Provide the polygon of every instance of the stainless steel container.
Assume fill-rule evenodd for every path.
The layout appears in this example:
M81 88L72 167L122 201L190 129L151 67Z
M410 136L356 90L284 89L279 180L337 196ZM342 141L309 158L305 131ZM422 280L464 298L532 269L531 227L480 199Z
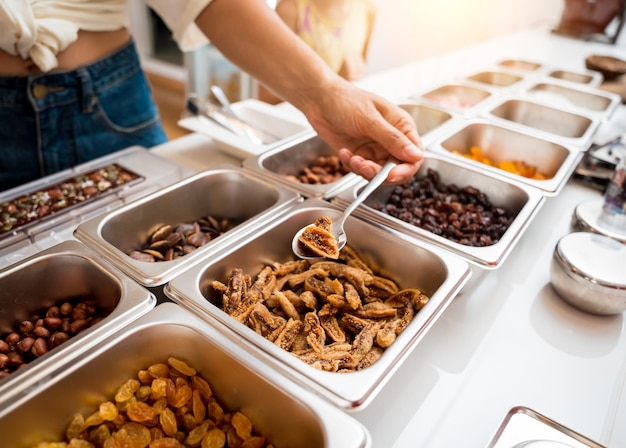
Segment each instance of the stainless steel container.
M316 369L273 343L222 311L221 306L221 295L212 289L213 280L226 282L233 268L240 268L253 277L268 264L293 260L291 241L296 232L304 226L312 223L321 215L339 216L341 209L319 199L308 199L258 232L201 264L179 276L166 285L165 292L168 297L251 345L255 353L270 355L281 372L303 386L310 389L344 409L353 410L367 406L428 331L470 276L469 265L458 257L423 242L409 239L400 234L350 216L345 224L349 243L369 265L379 269L382 274L395 280L401 288L418 288L431 298L415 316L408 326L384 352L380 359L366 369L345 373L328 372Z
M447 155L487 172L493 172L540 189L548 196L553 196L559 193L567 182L583 155L581 151L576 148L544 138L539 138L532 135L527 131L517 130L504 124L495 124L483 119L474 119L463 122L461 126L457 126L453 129L448 129L447 136L428 146L428 149ZM529 178L497 167L498 162L522 162L527 166L534 166L544 178ZM493 166L468 158L463 154L470 154L471 147L477 147Z
M87 352L103 337L134 320L154 307L156 299L151 293L122 274L77 241L66 241L23 260L0 271L0 334L11 332L23 321L53 305L60 305L65 301L82 297L88 298L106 315L104 319L6 377L0 381L0 409L23 394L29 394L34 387L44 387L52 380L51 371L71 365L80 354ZM8 432L1 430L3 444L7 443Z
M352 184L362 179L353 173L347 173L337 180L329 183L308 184L293 180L288 176L296 176L306 168L313 166L320 157L325 156L336 155L336 151L320 139L318 135L314 134L293 141L287 144L265 152L257 156L244 160L242 167L277 184L290 188L305 197L317 197L325 199L331 198Z
M558 242L554 250L550 271L551 282L555 290L564 300L580 310L593 314L602 315L611 315L623 313L626 309L626 276L624 275L626 263L626 245L606 236L589 232L575 232L562 237Z
M408 112L415 124L423 144L426 145L440 132L446 127L444 126L452 122L454 118L453 114L444 110L443 109L420 103L414 100L400 102L398 106Z
M159 305L146 315L102 341L71 364L57 365L49 385L35 387L19 402L9 407L0 408L0 431L3 447L30 448L40 441L60 439L75 413L91 414L102 401L112 400L112 393L127 380L136 377L138 371L157 362L165 362L171 356L177 357L195 368L209 383L218 401L229 410L242 410L252 422L254 427L276 447L366 448L372 445L367 429L350 416L280 376L270 367L264 364L238 342L175 304L165 303Z
M460 114L466 115L475 113L487 100L493 98L493 93L486 89L459 82L442 85L433 89L415 96L416 99L425 101L435 106Z
M278 185L274 185L261 178L239 168L229 167L199 173L159 191L81 224L76 230L74 235L144 286L155 286L165 283L182 270L190 267L202 257L217 253L231 239L244 235L278 216L290 205L300 200L298 193ZM234 228L184 256L170 261L148 262L136 260L127 255L132 250L142 247L150 234L165 224L175 225L180 223L191 222L205 216L211 216L237 224Z
M531 73L536 71L543 67L541 63L519 59L506 59L499 62L498 65L503 68L519 72Z
M533 100L556 107L579 112L583 114L598 116L602 119L609 119L621 103L621 97L613 93L603 91L585 86L574 86L556 81L537 81L532 83L526 88L524 92L526 96Z
M601 83L603 79L602 75L598 72L588 70L586 71L577 71L571 70L554 68L547 73L547 76L555 79L573 83L576 84L588 85L593 87L597 87Z
M474 82L493 88L507 90L519 84L524 78L518 74L512 73L508 73L504 71L487 70L470 75L466 79L469 81Z
M388 185L381 186L355 210L354 215L390 228L402 234L421 240L427 240L453 252L479 267L486 269L496 269L502 264L538 211L545 200L545 195L538 189L491 172L487 174L484 170L436 153L429 153L416 176L420 178L426 175L428 169L434 169L439 173L441 182L445 184L454 184L459 187L471 186L486 194L493 205L503 208L515 217L511 224L498 242L489 246L477 247L460 244L391 216L373 207L383 205L387 202L395 187ZM335 203L344 206L353 201L364 185L360 184L336 198Z
M497 123L507 123L519 128L530 132L539 137L551 138L578 148L584 151L588 148L600 123L598 118L587 116L571 111L556 108L521 98L506 98L499 101L486 112L487 117Z

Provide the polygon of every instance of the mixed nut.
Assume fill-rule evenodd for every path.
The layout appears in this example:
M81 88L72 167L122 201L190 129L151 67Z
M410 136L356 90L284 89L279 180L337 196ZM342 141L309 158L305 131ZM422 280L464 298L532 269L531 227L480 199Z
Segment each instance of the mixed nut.
M66 210L72 206L100 196L132 181L139 180L140 176L117 164L112 164L96 170L69 178L57 184L48 186L43 189L19 196L8 201L0 203L0 236L16 230L50 215Z

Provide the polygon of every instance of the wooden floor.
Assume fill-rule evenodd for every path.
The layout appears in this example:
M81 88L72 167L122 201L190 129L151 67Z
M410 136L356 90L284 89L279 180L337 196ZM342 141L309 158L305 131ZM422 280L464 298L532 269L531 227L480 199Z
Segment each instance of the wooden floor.
M185 106L185 87L183 83L148 72L146 74L151 85L154 98L160 113L165 132L170 140L186 135L189 131L177 125Z

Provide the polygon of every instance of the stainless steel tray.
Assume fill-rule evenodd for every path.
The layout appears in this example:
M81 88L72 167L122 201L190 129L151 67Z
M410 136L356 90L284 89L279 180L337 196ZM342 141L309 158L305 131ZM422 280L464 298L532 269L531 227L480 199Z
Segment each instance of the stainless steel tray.
M101 339L149 311L157 304L154 295L115 269L78 241L66 241L10 266L0 271L0 335L13 330L22 320L27 319L34 313L59 302L85 295L91 297L100 308L108 313L104 319L18 370L11 373L0 382L0 409L21 395L30 393L33 388L44 386L52 381L51 372L71 365L80 354L87 352ZM7 432L0 430L5 444Z
M286 144L245 160L242 165L244 169L248 170L273 182L291 189L308 198L313 197L328 199L334 196L362 178L352 173L348 173L334 182L322 184L308 184L290 180L287 175L295 176L304 168L309 167L321 156L335 155L335 151L315 134L311 134L294 140Z
M588 448L605 448L604 446L545 416L529 408L522 406L517 406L510 410L489 443L485 448Z
M386 229L350 216L345 224L349 243L370 265L376 267L395 280L401 288L418 288L431 297L430 301L415 316L409 325L385 351L379 360L365 369L349 373L325 372L312 367L225 313L221 308L221 297L209 287L214 279L225 282L232 269L239 268L253 277L265 266L272 263L293 260L291 241L296 231L323 215L340 213L340 209L319 199L310 199L299 204L255 234L221 251L221 253L175 278L165 286L165 294L176 302L229 333L237 335L241 342L252 346L255 352L269 355L283 374L348 411L366 407L415 347L469 278L470 270L467 263L454 255L423 242L413 240Z
M144 286L156 286L165 283L183 270L190 267L204 256L216 254L232 239L253 231L282 213L287 207L301 199L296 192L268 182L260 177L239 168L229 167L199 173L175 184L83 223L75 231L75 235L116 266ZM208 215L238 223L235 227L186 255L169 261L149 262L135 260L126 254L131 250L141 247L152 232L166 224L174 225L195 220Z
M468 185L476 188L487 195L493 204L515 214L515 218L500 240L491 246L475 247L460 244L374 209L373 205L381 205L386 202L395 186L381 186L352 213L366 220L374 222L421 241L426 240L450 251L479 267L486 269L497 269L504 261L543 204L545 196L539 189L484 170L436 153L429 153L416 176L423 176L430 167L439 172L441 181L447 184L453 183L460 187ZM360 191L364 184L362 183L332 200L343 208L353 201Z
M583 115L576 111L556 108L539 102L526 99L522 96L503 97L482 114L496 123L504 123L531 133L536 136L558 141L584 151L591 145L593 137L600 124L600 120L598 117Z
M494 173L537 188L549 196L556 196L565 185L584 154L579 149L545 138L540 138L533 135L528 131L523 131L506 124L494 124L487 120L477 118L463 122L447 129L446 136L429 145L428 149L455 159L484 171ZM538 171L545 175L546 179L534 179L526 177L473 160L455 153L467 153L473 145L480 148L486 157L495 163L503 161L522 161L529 165L537 167Z
M111 335L70 363L56 366L48 385L37 385L21 400L11 406L0 408L0 432L3 446L18 448L29 448L44 440L59 440L75 413L91 414L102 401L111 400L111 392L128 379L136 377L137 371L157 362L165 362L171 356L177 357L194 367L209 383L216 397L223 405L232 410L242 410L252 421L254 426L277 447L328 448L366 448L371 446L371 438L366 429L350 416L282 377L248 351L236 340L217 330L179 306L171 303L163 303L129 325Z
M492 89L485 86L478 87L467 82L459 81L440 85L411 97L432 105L457 114L461 116L474 116L484 107L497 97L496 92Z
M582 114L596 116L603 120L609 119L621 103L621 98L619 95L583 85L580 86L548 79L538 79L528 84L523 90L521 94L529 99L553 106L581 113Z

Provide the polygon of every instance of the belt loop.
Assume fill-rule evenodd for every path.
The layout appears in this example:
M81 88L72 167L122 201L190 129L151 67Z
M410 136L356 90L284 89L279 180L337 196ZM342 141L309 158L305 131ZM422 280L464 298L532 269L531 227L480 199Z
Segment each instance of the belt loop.
M80 81L80 93L81 109L83 113L92 113L95 103L95 94L93 88L93 84L89 73L87 69L83 68L79 68L77 71L77 75Z

